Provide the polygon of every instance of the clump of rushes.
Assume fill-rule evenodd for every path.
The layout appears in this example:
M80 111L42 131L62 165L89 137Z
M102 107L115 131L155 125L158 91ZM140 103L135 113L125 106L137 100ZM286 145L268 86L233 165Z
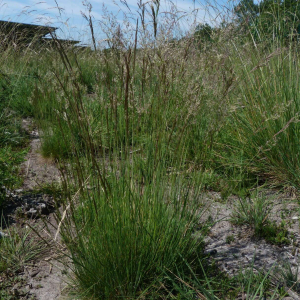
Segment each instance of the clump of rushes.
M299 81L299 51L295 49L281 48L270 49L268 53L259 51L252 55L245 61L241 61L240 76L239 82L236 87L237 89L232 96L237 97L233 109L226 131L232 133L226 137L226 133L223 147L227 149L223 154L224 162L229 161L253 174L257 174L263 181L267 179L275 184L281 184L285 183L299 187L299 166L299 144L295 142L299 132L299 110L300 100L298 91Z
M157 286L162 285L166 288L158 293L162 295L173 290L172 281L165 279L167 273L177 277L182 273L190 273L200 268L195 259L203 255L203 247L202 238L194 238L194 229L200 217L196 200L201 186L201 176L192 172L186 173L185 154L187 149L184 135L191 118L194 114L189 107L191 102L180 109L184 113L183 122L175 131L168 128L177 122L168 124L168 120L174 118L170 109L163 111L158 103L163 100L162 104L166 108L174 101L184 101L177 97L173 100L163 88L158 82L171 80L164 74L160 74L158 79L153 73L153 83L144 81L144 90L148 90L148 94L139 95L145 99L131 98L140 92L132 89L135 64L134 60L134 48L122 48L112 52L113 58L117 60L116 66L124 70L122 77L105 85L99 82L99 87L109 97L103 98L99 93L90 103L87 99L85 88L72 78L80 78L80 68L69 64L66 52L58 43L57 49L61 55L64 67L63 76L56 72L58 87L62 90L57 94L56 114L60 116L58 126L62 138L60 142L72 144L72 154L66 167L74 176L65 178L64 186L68 189L70 182L79 188L75 198L70 195L63 214L58 216L62 237L70 252L75 283L81 295L98 299L151 297L157 293ZM200 288L202 294L212 295L209 288ZM157 75L162 71L157 63ZM110 75L103 69L104 78ZM148 110L142 107L146 104L151 106ZM118 99L113 93L118 88ZM150 59L159 59L159 53ZM101 131L95 134L94 126ZM95 115L89 115L95 108ZM150 66L144 71L151 72ZM206 281L202 271L202 281ZM118 43L115 47L124 47Z
M92 296L96 299L105 299L121 297L133 298L144 295L150 295L155 292L155 286L164 284L168 290L173 288L164 279L166 273L173 274L179 276L178 272L190 272L195 266L195 259L203 254L203 244L201 238L195 239L193 235L200 214L195 214L195 207L192 202L189 194L193 189L193 197L197 196L197 187L195 183L191 187L189 182L183 178L171 176L166 178L164 166L158 165L152 179L152 183L145 185L135 180L126 170L126 165L120 171L122 175L116 180L117 174L113 172L107 174L110 191L107 197L103 191L97 189L97 178L93 179L89 178L88 183L96 188L92 190L85 190L78 199L74 200L67 211L67 218L63 220L62 231L63 238L70 251L75 279L75 284L81 293L87 296ZM139 172L138 167L134 167L133 172ZM201 280L205 280L203 274Z

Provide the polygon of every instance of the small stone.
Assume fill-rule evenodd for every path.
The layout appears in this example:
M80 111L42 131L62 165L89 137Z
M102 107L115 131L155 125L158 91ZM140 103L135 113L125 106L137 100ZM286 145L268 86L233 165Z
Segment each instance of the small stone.
M48 211L47 207L45 203L38 203L39 210L41 214L47 214L48 212Z
M23 191L23 189L19 189L15 190L15 193L22 193Z
M32 217L36 216L37 212L37 210L33 208L30 208L28 212L27 211L27 215Z
M40 271L41 270L36 270L38 271L33 271L30 275L31 277L35 277Z

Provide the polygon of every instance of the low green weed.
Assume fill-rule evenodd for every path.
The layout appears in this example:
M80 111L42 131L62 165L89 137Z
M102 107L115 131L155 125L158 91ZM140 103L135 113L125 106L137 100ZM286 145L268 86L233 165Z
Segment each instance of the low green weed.
M28 295L28 291L23 287L27 284L24 279L18 274L24 271L24 267L28 266L44 252L44 245L33 236L31 231L32 230L15 226L5 230L5 234L0 235L0 299L14 300L24 296L24 297Z
M23 287L26 283L24 279L24 278L15 274L2 274L0 271L0 299L7 300L16 300L18 296L19 297L23 297L21 296L27 297L28 293L24 287L24 290L20 289L17 289L19 285ZM34 296L29 299L35 300Z
M232 235L228 235L226 238L226 242L227 244L231 244L233 241L234 243L235 237Z
M263 195L259 195L257 191L256 195L251 195L247 197L242 198L238 198L237 204L236 202L232 216L232 221L236 224L243 224L252 226L258 232L266 224L269 217L270 212L272 208L272 204L270 200L266 199Z
M63 190L61 185L59 183L53 182L51 183L46 183L37 187L34 189L29 191L30 194L43 194L52 196L53 198L58 200L59 199L61 198L63 194Z
M286 224L282 221L279 226L274 220L273 222L269 221L268 221L266 225L260 230L259 235L260 236L264 238L269 242L273 244L280 245L288 245L291 243L288 230L287 231Z
M256 191L256 195L243 198L239 198L237 203L234 208L232 215L231 220L234 224L245 225L250 226L253 230L255 236L266 239L270 243L281 245L290 243L288 232L285 222L283 221L278 225L275 221L271 221L269 217L272 207L272 202L263 195L259 195Z
M245 270L241 270L239 274L234 279L239 283L237 284L240 288L240 293L242 294L242 298L248 300L261 299L259 300L270 299L278 299L274 297L278 295L277 287L272 284L271 280L270 275L272 268L267 273L263 271L258 270L253 267L253 261L251 266Z
M42 244L32 237L31 230L14 227L10 227L6 232L5 236L0 238L0 273L16 274L18 272L26 265L31 261L36 258L41 254L43 249Z
M300 287L298 271L299 271L299 266L293 268L290 262L287 260L288 261L283 261L280 265L276 270L276 272L274 275L277 281L278 280L285 288L285 290L291 289L292 290L298 292L300 291Z
M10 189L16 187L21 184L22 178L18 174L20 165L24 160L24 158L27 152L27 149L23 150L15 150L10 146L0 148L0 207L5 200L5 195L6 193L5 188Z

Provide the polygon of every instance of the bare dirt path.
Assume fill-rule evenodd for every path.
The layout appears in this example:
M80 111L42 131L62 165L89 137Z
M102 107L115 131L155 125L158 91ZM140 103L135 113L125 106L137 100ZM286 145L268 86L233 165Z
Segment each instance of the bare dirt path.
M45 159L40 152L41 142L38 131L34 126L32 120L28 119L24 119L22 123L23 128L30 134L30 149L24 162L21 167L21 175L24 179L22 187L14 191L9 191L10 201L6 211L10 224L20 225L22 227L32 227L42 238L42 249L43 255L29 265L26 265L22 274L21 273L22 281L16 284L11 291L16 299L26 299L49 300L64 299L63 295L67 284L67 275L68 271L58 259L58 253L63 253L65 249L60 243L53 240L56 232L56 221L54 215L55 206L52 195L47 193L45 187L59 186L60 182L60 174L54 162L50 159ZM41 239L33 232L33 237L38 243Z
M32 120L28 119L24 119L22 124L24 129L30 134L31 139L30 146L30 150L22 167L22 172L24 177L24 181L22 189L28 191L42 187L46 184L59 183L60 179L59 171L56 166L54 162L50 159L46 159L42 156L40 152L41 142L38 130L32 126Z

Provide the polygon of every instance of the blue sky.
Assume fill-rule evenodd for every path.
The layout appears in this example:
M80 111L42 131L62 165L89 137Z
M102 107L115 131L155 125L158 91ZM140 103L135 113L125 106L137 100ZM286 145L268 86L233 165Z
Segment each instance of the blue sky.
M77 39L89 43L89 37L87 23L82 16L81 12L86 10L82 0L0 0L0 19L26 23L41 24L50 24L61 29L56 32L62 38L70 38ZM197 22L209 22L211 18L216 16L216 13L212 10L211 6L206 3L202 3L197 0L161 0L161 12L170 10L170 3L174 3L183 14L196 9L198 13L189 14L185 21L187 27L197 19ZM121 23L124 18L123 12L128 12L128 8L119 0L91 0L93 20L95 24L102 18L103 12L103 4L111 12L117 16L117 20ZM137 8L137 0L127 0L127 3L132 13L136 12ZM97 39L104 38L103 33L99 29L96 33ZM217 0L219 5L224 0ZM208 16L207 11L210 11L211 16ZM148 0L149 3L154 0Z

